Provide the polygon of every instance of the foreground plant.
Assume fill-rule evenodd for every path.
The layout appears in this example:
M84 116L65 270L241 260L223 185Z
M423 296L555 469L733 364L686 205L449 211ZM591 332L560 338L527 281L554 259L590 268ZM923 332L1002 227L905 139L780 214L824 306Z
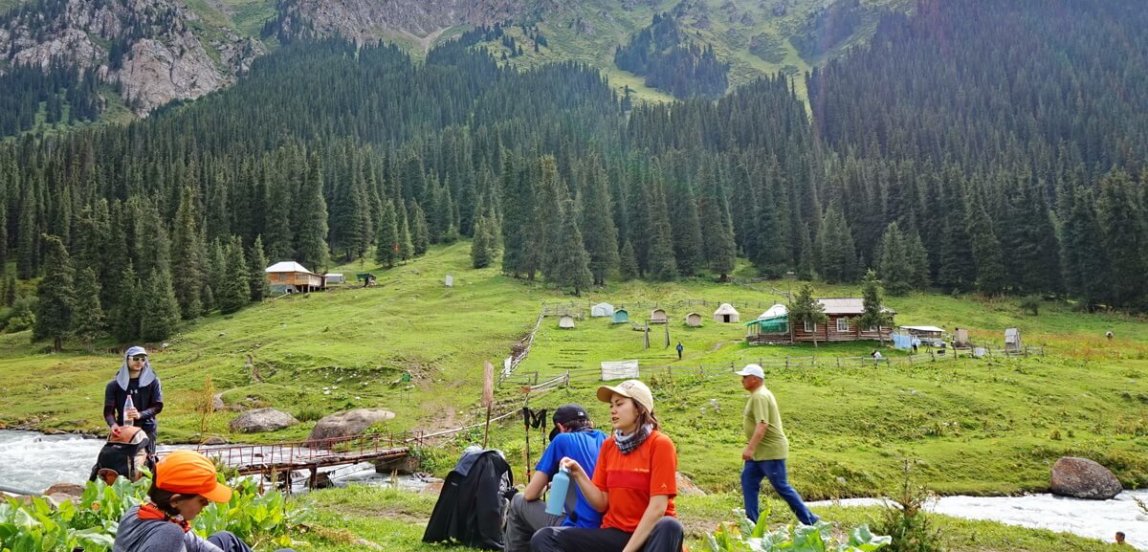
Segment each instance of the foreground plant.
M70 552L79 549L89 552L105 552L112 549L120 519L128 509L145 501L152 480L146 477L134 483L122 478L110 486L99 480L88 483L78 503L67 501L55 506L45 498L37 497L24 501L12 498L0 503L0 552ZM282 547L291 545L290 534L310 512L289 504L281 492L260 493L257 485L248 479L233 484L232 500L227 504L211 504L196 517L193 527L200 534L206 535L225 529L254 546L266 544Z
M763 511L756 524L751 524L744 514L744 510L737 509L738 523L721 524L715 532L707 536L711 552L870 552L881 549L892 542L892 537L873 535L865 524L848 531L848 540L840 543L834 535L832 524L820 520L814 525L789 525L773 531L766 531L766 522L770 511Z

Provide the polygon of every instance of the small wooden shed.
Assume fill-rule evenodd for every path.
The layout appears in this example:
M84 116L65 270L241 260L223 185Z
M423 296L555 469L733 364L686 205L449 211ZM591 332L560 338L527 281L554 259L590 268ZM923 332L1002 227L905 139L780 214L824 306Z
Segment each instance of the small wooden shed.
M691 312L686 316L685 320L685 324L690 327L698 327L702 326L702 317L699 313Z
M652 324L666 324L668 321L668 317L665 309L657 308L651 311L649 323Z
M737 323L740 319L740 314L730 303L722 303L719 307L713 314L714 321L725 323Z
M1015 353L1021 353L1024 351L1019 328L1009 328L1005 330L1005 352L1010 354Z
M573 316L569 315L562 315L559 319L559 328L564 329L571 329L575 328L575 321Z
M620 308L615 310L612 319L612 323L616 324L620 324L629 322L628 312L625 308Z

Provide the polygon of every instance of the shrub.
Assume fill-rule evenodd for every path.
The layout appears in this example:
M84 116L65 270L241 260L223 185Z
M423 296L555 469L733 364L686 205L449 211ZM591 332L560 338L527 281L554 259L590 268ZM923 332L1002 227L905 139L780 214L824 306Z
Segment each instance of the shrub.
M889 552L942 552L939 530L932 527L924 508L931 496L927 488L914 484L911 475L913 461L905 460L903 466L903 479L900 487L885 510L882 519L873 523L877 532L893 537Z
M871 552L889 545L891 537L873 535L865 524L845 532L848 536L847 542L838 542L832 531L833 525L824 521L818 521L814 526L800 525L791 525L772 531L766 531L766 520L769 514L768 510L762 512L756 524L751 524L744 514L744 510L738 509L734 511L739 520L739 524L721 524L716 531L707 537L711 552L770 552L793 551L816 552Z

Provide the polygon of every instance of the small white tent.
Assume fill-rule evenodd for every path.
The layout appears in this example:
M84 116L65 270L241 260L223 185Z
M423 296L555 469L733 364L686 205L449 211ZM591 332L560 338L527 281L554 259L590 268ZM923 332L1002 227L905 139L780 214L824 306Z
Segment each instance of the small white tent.
M740 313L729 303L722 303L718 309L714 311L713 315L714 321L725 323L735 323L740 321Z
M612 317L615 310L612 304L603 302L592 306L591 309L591 317Z
M575 326L575 322L573 316L567 315L562 315L559 320L559 328L564 329L573 329Z

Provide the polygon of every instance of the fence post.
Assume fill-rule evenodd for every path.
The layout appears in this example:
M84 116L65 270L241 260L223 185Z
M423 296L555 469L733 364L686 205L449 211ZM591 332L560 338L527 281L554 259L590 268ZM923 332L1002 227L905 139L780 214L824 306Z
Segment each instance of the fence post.
M785 366L788 371L789 368L789 357L790 356L786 355L785 362Z

